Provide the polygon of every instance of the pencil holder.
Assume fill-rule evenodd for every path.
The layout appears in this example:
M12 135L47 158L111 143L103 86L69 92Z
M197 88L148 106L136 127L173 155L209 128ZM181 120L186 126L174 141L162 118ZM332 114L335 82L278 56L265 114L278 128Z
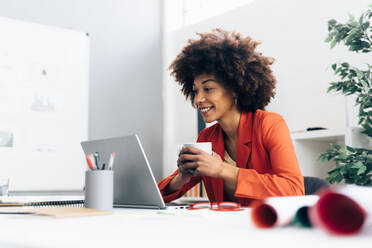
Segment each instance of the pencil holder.
M91 171L86 171L85 176L85 207L100 210L111 211L113 208L113 170L95 170Z

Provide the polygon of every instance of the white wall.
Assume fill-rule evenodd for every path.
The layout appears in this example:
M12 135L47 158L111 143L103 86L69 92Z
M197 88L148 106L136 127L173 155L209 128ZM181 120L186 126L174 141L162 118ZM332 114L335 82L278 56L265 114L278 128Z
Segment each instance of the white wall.
M91 38L90 85L89 138L93 139L137 133L140 137L154 172L155 178L160 179L162 172L162 144L163 116L161 72L161 0L140 0L136 1L122 0L47 0L0 0L0 16L1 16L88 32Z
M257 0L249 4L197 24L185 27L172 33L166 46L169 50L167 61L172 61L185 45L189 38L197 38L194 32L205 32L217 27L237 31L263 42L258 48L266 56L274 57L276 61L272 68L277 79L277 95L266 110L280 113L286 120L291 131L304 130L308 127L320 126L328 128L342 128L346 126L345 113L345 102L344 97L326 93L330 82L335 79L331 67L332 63L338 62L349 61L357 65L367 62L367 55L363 56L350 53L343 47L337 47L331 50L328 43L323 42L327 35L327 21L333 18L339 21L346 21L349 13L358 16L367 9L370 0L300 0ZM169 136L164 139L164 175L167 175L176 169L177 152L176 147L178 143L197 139L197 117L196 113L185 100L171 77L164 79L167 103L170 107L165 113L165 126Z

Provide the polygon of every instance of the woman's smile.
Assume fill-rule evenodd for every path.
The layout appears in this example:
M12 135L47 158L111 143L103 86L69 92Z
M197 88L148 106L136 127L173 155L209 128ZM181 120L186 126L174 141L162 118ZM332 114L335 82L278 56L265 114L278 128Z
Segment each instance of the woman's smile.
M200 107L199 110L203 116L209 115L208 114L213 108L213 106L208 106L210 107Z
M194 104L200 112L203 118L206 123L210 123L214 121L220 121L221 119L230 118L232 114L237 112L236 104L235 106L234 101L234 93L228 90L220 83L216 80L214 75L204 74L195 77L193 86L194 100Z

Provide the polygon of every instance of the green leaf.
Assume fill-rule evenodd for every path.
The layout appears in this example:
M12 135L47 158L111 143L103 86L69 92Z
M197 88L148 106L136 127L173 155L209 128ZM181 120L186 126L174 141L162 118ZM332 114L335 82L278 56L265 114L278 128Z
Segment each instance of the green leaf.
M349 146L346 146L347 150L353 153L356 151L355 149Z
M363 15L361 15L359 19L359 24L362 25L363 25Z
M333 179L337 182L338 182L342 181L342 177L343 178L341 174L339 174Z
M337 43L337 41L335 40L333 40L330 45L331 49L335 47Z
M347 148L345 147L341 147L340 152L343 153L347 153Z
M328 173L329 175L329 177L334 178L338 175L339 175L339 172L338 171L334 171L330 173Z
M357 175L361 175L362 174L366 171L367 167L363 165L364 166L360 167L357 173Z
M337 150L338 150L342 147L341 146L335 143L331 144L331 147Z
M338 22L334 19L332 19L328 21L328 25L333 26Z
M361 26L363 30L367 30L370 25L370 22L366 21L368 22L363 23Z
M359 161L355 163L349 168L355 168L360 169L361 167L365 167L363 163L360 161Z
M339 155L335 157L335 159L340 160L342 161L347 160L348 156L347 154L342 153L340 154Z
M324 41L328 43L329 42L331 41L333 37L330 35L324 40Z

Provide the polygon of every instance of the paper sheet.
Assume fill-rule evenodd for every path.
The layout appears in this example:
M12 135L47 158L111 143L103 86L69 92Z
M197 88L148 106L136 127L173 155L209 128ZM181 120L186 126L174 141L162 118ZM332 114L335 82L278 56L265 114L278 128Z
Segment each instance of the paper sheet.
M109 215L114 213L111 211L104 211L87 208L69 207L49 207L47 208L33 208L32 213L39 215L43 215L52 216L58 218L77 217L90 216Z

